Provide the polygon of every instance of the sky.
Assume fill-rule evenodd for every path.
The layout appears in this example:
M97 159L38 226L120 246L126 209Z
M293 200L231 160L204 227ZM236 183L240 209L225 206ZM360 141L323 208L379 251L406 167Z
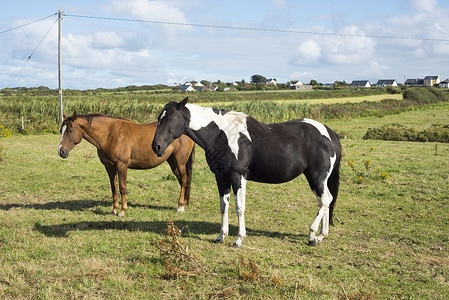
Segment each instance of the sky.
M125 0L70 0L66 1L46 0L14 0L0 11L0 88L23 86L27 87L46 86L53 89L58 87L58 35L57 10L63 11L61 52L62 88L67 89L88 89L121 87L130 85L179 84L189 81L250 81L251 76L257 74L283 82L298 80L306 84L312 79L322 83L332 83L336 81L370 80L374 84L380 79L395 79L401 84L408 78L422 78L428 75L440 75L442 80L449 78L449 0L380 0L376 1L340 0L303 1L299 0L209 0ZM48 18L19 28L15 28L48 16ZM262 29L249 30L240 28Z

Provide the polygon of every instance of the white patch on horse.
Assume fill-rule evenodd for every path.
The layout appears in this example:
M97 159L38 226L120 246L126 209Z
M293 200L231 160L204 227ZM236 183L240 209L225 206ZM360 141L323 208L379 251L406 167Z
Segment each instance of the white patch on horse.
M309 124L313 126L318 129L320 133L326 137L331 140L330 136L325 126L322 124L314 120L305 118L304 117L303 122L304 122Z
M231 111L224 114L218 114L214 112L212 108L208 108L197 106L198 105L187 104L186 106L189 110L191 115L189 127L193 130L199 130L204 127L213 122L224 132L227 138L229 147L238 160L239 145L238 147L238 139L241 133L243 134L251 141L250 135L248 131L246 121L247 115L243 113Z
M325 179L323 182L324 189L322 195L318 195L315 190L314 192L317 197L319 202L320 207L318 213L315 218L309 229L309 238L308 236L309 243L311 242L315 244L321 242L326 235L327 237L329 230L329 207L332 201L333 201L333 197L328 187L328 180L334 168L335 163L337 158L335 151L333 155L330 159L330 167ZM322 223L320 236L316 236L320 222Z
M237 247L241 247L243 239L246 235L245 218L244 219L246 192L246 180L242 175L241 177L241 182L240 180L241 185L239 189L236 191L234 191L235 195L235 206L238 222L238 235L236 240L233 244Z
M160 116L158 124L159 123L160 123L163 118L164 118L166 114L166 110L163 110L163 111Z
M58 154L60 154L60 150L62 146L61 144L63 139L63 137L67 127L67 125L64 125L61 130L61 135L60 142L58 148Z

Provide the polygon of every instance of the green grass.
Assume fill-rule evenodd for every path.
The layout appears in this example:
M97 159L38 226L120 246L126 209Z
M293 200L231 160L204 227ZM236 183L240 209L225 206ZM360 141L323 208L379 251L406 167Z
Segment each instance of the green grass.
M267 298L306 299L445 299L449 290L449 257L448 168L449 144L439 144L435 154L435 144L361 140L368 127L396 122L408 126L427 127L432 123L448 120L448 108L441 106L377 118L373 117L329 121L325 123L338 132L345 132L348 138L342 139L343 153L341 190L335 210L336 215L343 223L331 228L329 237L316 247L307 246L308 229L318 209L316 200L303 176L286 184L272 185L248 182L246 218L248 236L239 250L231 247L237 232L237 222L232 203L230 211L230 237L222 244L212 244L220 229L219 201L214 177L206 164L203 151L197 146L191 202L184 214L175 214L179 189L167 163L153 170L130 170L128 175L129 207L126 218L120 219L110 214L112 204L106 172L96 156L96 149L85 140L72 151L68 159L63 160L55 153L60 136L49 134L24 136L15 134L10 138L1 138L0 143L4 148L0 170L0 299L71 299L75 298L146 299L234 298L253 299ZM164 265L150 241L163 238L167 219L172 219L179 228L187 227L181 238L203 267L196 276L163 279ZM387 180L368 180L361 184L356 183L356 176L347 163L351 161L359 162L367 159L391 177ZM243 277L244 272L257 275L254 270L240 263L240 256L245 261L252 260L257 266L258 276ZM362 155L374 147L369 156Z

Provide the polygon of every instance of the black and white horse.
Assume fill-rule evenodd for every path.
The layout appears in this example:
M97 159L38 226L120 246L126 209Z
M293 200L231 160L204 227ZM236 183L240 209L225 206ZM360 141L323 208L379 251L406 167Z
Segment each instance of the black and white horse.
M184 134L188 136L205 150L206 159L210 169L215 175L220 197L221 221L221 232L215 242L222 242L229 232L228 211L231 189L233 189L238 220L238 236L234 244L235 247L241 247L243 239L246 235L244 216L246 180L267 183L281 183L289 181L304 173L312 190L318 198L319 210L309 230L308 241L310 245L315 245L328 235L329 224L333 225L332 216L339 188L339 170L341 155L341 145L337 134L321 123L308 119L298 119L286 122L270 124L262 123L242 113L202 107L187 103L188 97L180 102L168 102L158 117L158 124L152 145L153 151L159 156L163 156L166 148L175 139ZM320 235L316 235L321 221Z

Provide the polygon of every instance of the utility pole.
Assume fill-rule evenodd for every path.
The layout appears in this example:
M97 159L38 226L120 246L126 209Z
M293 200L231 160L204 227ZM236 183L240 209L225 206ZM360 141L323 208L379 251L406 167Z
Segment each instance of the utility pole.
M61 124L63 121L63 111L62 92L61 73L61 26L62 14L61 9L59 9L58 16L58 29L59 27L58 34L58 70L59 90L59 117Z

